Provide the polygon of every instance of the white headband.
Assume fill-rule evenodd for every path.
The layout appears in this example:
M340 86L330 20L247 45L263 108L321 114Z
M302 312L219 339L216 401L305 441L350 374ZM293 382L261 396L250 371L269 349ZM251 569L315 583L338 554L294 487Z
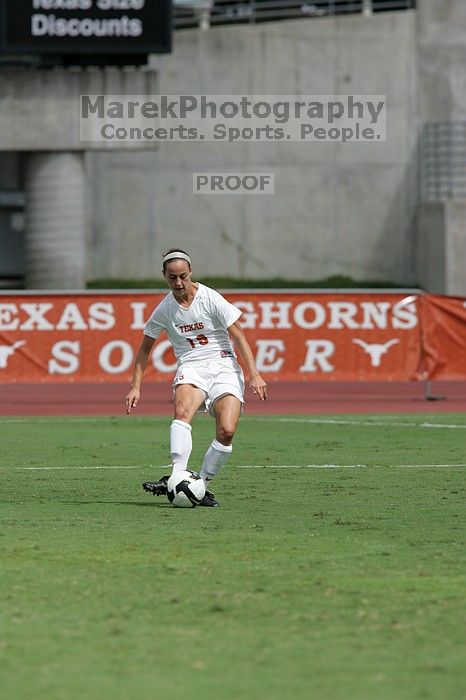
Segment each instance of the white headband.
M168 254L163 257L163 263L165 263L171 260L176 259L181 259L179 258L186 260L189 264L191 267L191 261L190 256L182 252L178 251L177 252L173 252Z

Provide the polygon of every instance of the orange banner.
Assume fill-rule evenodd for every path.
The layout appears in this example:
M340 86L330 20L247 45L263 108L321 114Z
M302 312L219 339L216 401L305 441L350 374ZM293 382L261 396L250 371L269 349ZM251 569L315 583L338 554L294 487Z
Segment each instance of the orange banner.
M424 361L423 368L429 379L466 379L466 299L461 298L426 295L419 299L419 314L422 328Z
M429 296L414 297L401 293L351 293L255 292L229 291L224 295L243 312L241 322L256 358L258 368L268 380L409 380L419 378L418 370L423 367L436 378L466 378L465 356L466 326L464 300ZM57 294L0 294L0 383L65 382L125 382L130 379L135 355L141 341L144 324L165 293L108 293ZM164 382L174 374L175 359L167 338L162 335L152 353L147 379ZM424 337L425 353L420 337Z

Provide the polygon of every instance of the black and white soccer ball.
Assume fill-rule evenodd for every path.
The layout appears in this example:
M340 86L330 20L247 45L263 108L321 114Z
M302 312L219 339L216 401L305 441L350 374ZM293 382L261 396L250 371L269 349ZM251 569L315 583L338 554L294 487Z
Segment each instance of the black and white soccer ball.
M198 473L188 470L177 472L170 477L167 484L167 496L170 503L175 507L190 508L197 506L201 502L204 497L206 490L204 482Z

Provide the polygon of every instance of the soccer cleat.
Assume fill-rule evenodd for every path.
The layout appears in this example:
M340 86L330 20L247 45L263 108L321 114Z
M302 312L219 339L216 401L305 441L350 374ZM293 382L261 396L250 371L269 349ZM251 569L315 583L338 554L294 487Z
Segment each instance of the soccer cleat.
M214 494L211 492L206 490L205 494L202 500L200 501L199 506L213 507L217 507L219 506L219 502L215 499Z
M168 475L164 475L159 481L153 482L144 482L142 485L144 490L157 496L163 495L167 495L167 484L169 477Z

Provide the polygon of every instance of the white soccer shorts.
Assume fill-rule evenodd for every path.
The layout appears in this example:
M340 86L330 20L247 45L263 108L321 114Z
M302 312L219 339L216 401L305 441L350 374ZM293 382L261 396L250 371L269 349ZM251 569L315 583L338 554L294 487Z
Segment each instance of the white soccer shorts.
M233 395L244 404L244 376L241 368L236 360L229 358L215 360L205 360L183 363L178 369L172 384L173 388L181 384L192 384L203 391L205 398L203 405L199 408L199 412L209 411L213 416L213 406L216 400L226 395Z

